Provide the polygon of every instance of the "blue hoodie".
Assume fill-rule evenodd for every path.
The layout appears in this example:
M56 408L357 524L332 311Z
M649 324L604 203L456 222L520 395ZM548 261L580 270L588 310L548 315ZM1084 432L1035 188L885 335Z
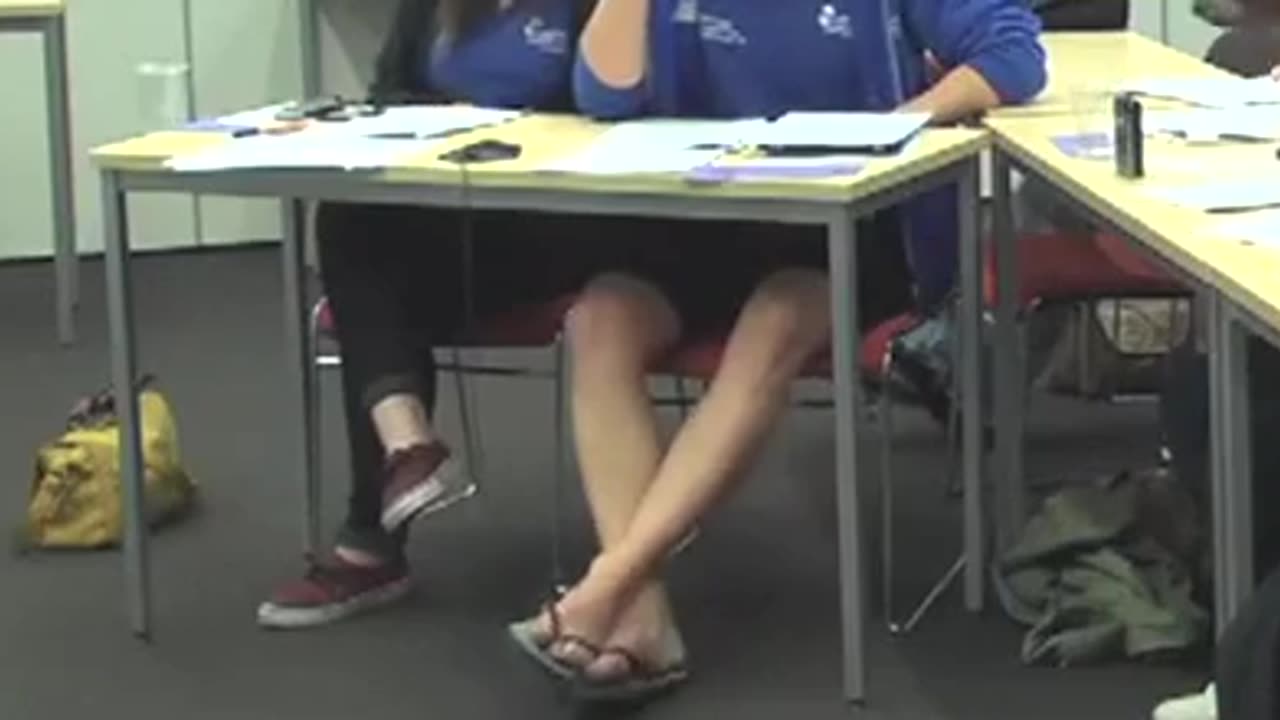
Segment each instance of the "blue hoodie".
M536 0L521 3L482 22L457 40L441 36L423 46L419 60L419 83L447 96L482 106L520 108L548 106L554 99L564 95L570 80L574 51L577 0Z
M969 65L985 77L1006 104L1031 100L1045 85L1045 55L1038 41L1040 22L1021 0L651 0L650 69L645 81L634 88L617 90L604 85L580 58L573 74L577 104L585 114L610 119L649 115L730 117L775 116L789 110L892 110L927 89L929 80L923 57L928 50L946 67ZM957 256L956 193L947 188L907 202L907 241L921 304L928 308L947 296L954 282Z

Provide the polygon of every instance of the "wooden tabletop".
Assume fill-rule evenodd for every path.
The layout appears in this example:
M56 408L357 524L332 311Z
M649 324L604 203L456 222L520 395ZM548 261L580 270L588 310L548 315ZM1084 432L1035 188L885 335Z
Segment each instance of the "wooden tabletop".
M0 0L0 19L25 18L40 18L59 15L64 12L64 0Z
M420 184L461 183L462 177L458 166L438 160L442 152L486 138L519 144L524 150L518 159L469 166L467 182L476 187L646 194L689 197L721 197L846 202L880 192L985 150L990 139L985 131L966 129L927 130L900 155L872 160L861 172L844 177L816 180L786 179L729 183L715 186L693 186L674 174L588 176L553 173L542 170L557 159L567 158L587 148L608 126L574 116L536 115L495 127L460 135L370 177L373 182ZM140 172L172 172L163 165L167 159L236 140L210 133L170 132L149 135L95 149L92 156L99 168Z
M1194 185L1225 179L1265 183L1280 183L1280 164L1276 156L1277 145L1243 144L1193 147L1174 142L1148 141L1146 154L1147 178L1131 181L1118 176L1111 161L1072 158L1059 151L1051 141L1057 135L1074 133L1073 119L1060 116L1049 118L992 118L989 123L996 145L1122 228L1124 231L1190 275L1225 292L1232 300L1272 327L1280 331L1280 250L1247 245L1224 234L1224 224L1238 221L1246 215L1213 215L1172 205L1151 196L1153 189Z
M1112 93L1129 81L1152 78L1187 78L1225 76L1225 72L1209 65L1201 60L1135 33L1116 32L1046 33L1042 39L1048 58L1048 85L1040 97L1029 105L1004 108L990 113L994 117L1018 117L1073 113L1074 96L1081 93L1102 95Z

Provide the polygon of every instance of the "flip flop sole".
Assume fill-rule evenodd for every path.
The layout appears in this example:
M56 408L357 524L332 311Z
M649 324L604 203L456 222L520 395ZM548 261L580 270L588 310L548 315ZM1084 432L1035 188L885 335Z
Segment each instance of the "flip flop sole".
M521 622L513 623L508 626L508 634L523 654L536 663L544 670L557 679L567 681L572 680L576 674L574 669L561 662L551 655L547 649L537 642L535 629L537 620L529 620Z
M639 676L632 676L612 682L600 683L579 680L572 686L572 695L578 701L592 703L639 703L653 699L672 691L690 679L690 674L687 668L677 667L652 674Z

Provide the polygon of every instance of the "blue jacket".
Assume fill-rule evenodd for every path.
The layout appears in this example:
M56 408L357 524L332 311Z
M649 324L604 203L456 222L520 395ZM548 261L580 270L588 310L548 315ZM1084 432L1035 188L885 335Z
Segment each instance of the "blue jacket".
M573 109L570 87L571 68L577 36L593 4L588 0L522 0L512 9L468 28L459 39L447 39L436 24L439 11L437 0L401 0L377 62L375 76L369 91L370 97L382 103L467 102L476 104L539 109L563 112Z
M1046 79L1044 51L1038 41L1040 23L1022 0L651 0L650 71L640 87L620 90L605 87L580 58L573 76L577 106L586 114L611 120L642 115L731 117L776 115L791 109L891 110L927 89L929 81L924 55L929 50L946 68L967 64L982 74L1007 104L1030 100L1043 88ZM922 305L928 307L945 297L954 283L957 255L955 190L945 189L908 201L905 214L908 248Z

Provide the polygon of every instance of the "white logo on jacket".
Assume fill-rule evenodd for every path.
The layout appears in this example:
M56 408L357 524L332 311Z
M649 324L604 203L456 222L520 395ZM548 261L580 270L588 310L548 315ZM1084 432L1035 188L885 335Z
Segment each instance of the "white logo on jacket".
M699 17L701 38L706 42L734 46L744 46L748 44L748 39L729 18L725 18L703 13Z
M849 39L853 38L853 24L849 13L840 11L833 3L824 3L819 12L817 19L818 24L825 35Z
M526 23L523 29L523 33L526 44L535 49L544 53L555 55L564 55L568 53L569 45L568 33L562 29L548 26L543 18L535 16Z

